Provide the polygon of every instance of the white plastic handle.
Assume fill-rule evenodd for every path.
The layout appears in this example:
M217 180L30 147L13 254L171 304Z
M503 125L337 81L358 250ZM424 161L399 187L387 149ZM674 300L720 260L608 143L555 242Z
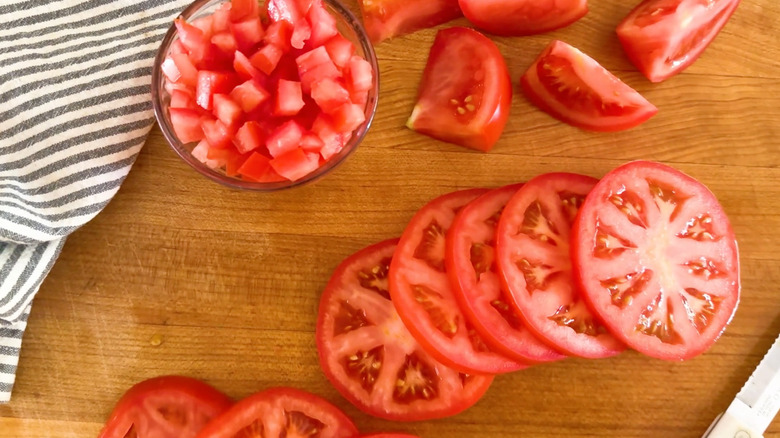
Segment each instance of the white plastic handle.
M705 433L702 438L763 438L763 434L746 425L740 418L749 418L749 408L743 403L738 400L734 400L728 410L716 418Z

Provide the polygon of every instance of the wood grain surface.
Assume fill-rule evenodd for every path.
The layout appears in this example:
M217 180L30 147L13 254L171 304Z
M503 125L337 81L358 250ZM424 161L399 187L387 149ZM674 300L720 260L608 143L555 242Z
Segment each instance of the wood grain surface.
M494 152L482 154L438 142L405 129L435 28L377 46L381 69L381 96L374 127L356 153L332 174L314 185L270 195L231 191L206 180L178 159L155 127L135 167L113 202L96 219L73 234L35 301L24 344L12 403L0 407L0 437L95 437L118 397L136 381L163 374L183 374L203 379L237 399L275 384L304 388L328 398L352 416L363 431L407 431L425 437L699 437L740 388L780 330L780 237L780 27L780 1L744 0L733 18L700 60L680 76L654 86L635 71L620 48L613 30L635 1L598 0L585 19L560 32L525 38L494 38L509 64L514 83L551 38L561 38L591 55L658 106L660 113L638 129L616 134L586 133L558 122L531 106L519 92L514 96L509 124ZM633 158L659 160L684 171L707 184L725 206L740 241L743 285L742 303L729 329L709 352L686 363L671 363L650 359L633 352L600 361L572 359L500 377L478 405L459 416L439 421L405 424L375 420L350 406L329 384L318 367L314 331L319 294L334 267L349 254L379 240L399 235L415 210L440 193L471 187L493 187L525 180L547 171L573 171L598 177ZM779 420L767 432L766 437L780 436Z

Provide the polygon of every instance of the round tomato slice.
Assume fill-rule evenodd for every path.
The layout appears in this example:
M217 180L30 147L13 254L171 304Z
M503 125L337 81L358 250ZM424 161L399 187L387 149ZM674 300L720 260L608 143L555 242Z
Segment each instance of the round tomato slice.
M238 402L230 409L211 421L197 436L197 438L236 438L255 437L278 438L292 437L341 438L351 438L358 435L358 430L350 418L331 403L313 394L292 388L281 387L266 390L248 397Z
M505 299L495 262L496 227L506 204L523 184L503 187L484 194L459 211L446 238L446 266L454 294L468 319L490 347L507 356L523 362L536 363L555 361L566 357L540 341L525 325L514 309Z
M462 11L466 18L479 28L493 34L507 36L519 36L536 34L550 31L570 25L586 15L588 11L587 0L460 0L459 3Z
M626 348L608 333L606 329L590 312L573 282L569 246L570 231L579 207L597 180L583 175L560 173L539 175L527 183L509 200L500 218L497 230L497 264L507 297L534 333L557 349L571 355L589 358L601 358L614 356Z
M400 316L409 330L423 347L446 365L465 373L491 374L506 373L528 367L490 349L465 316L459 305L448 277L445 259L446 235L458 211L488 190L472 189L448 194L435 199L418 211L404 231L392 262L388 276L390 293Z
M193 438L212 419L230 408L233 403L227 396L204 382L191 378L180 376L161 376L138 383L128 390L119 400L98 438Z
M617 34L629 58L651 82L660 82L683 71L699 57L726 24L739 5L740 0L646 0L634 9L617 27Z
M684 360L702 353L717 340L734 314L739 300L740 290L739 258L736 240L727 216L715 197L705 186L685 174L662 164L641 161L627 164L612 171L596 186L583 204L572 241L576 275L586 299L595 313L601 317L612 333L632 348L652 357L671 360Z
M522 89L531 102L552 116L573 126L587 130L608 132L630 129L645 122L657 113L658 109L638 93L581 51L561 41L553 41L542 53L521 78Z
M508 118L512 92L511 82L503 56L492 41L475 30L459 27L454 27L439 31L432 47L420 86L418 100L407 123L409 128L439 140L486 152L492 148L501 136Z
M371 415L395 421L418 421L447 417L461 412L476 403L487 390L493 380L493 376L469 375L450 369L429 355L409 332L398 315L390 296L387 275L398 241L397 239L383 242L364 249L346 259L335 271L321 298L316 334L320 363L325 374L340 393L357 407Z

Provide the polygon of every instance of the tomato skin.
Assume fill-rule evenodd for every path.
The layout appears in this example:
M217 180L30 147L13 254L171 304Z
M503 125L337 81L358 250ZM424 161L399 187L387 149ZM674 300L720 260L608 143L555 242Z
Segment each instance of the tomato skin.
M365 28L372 42L377 44L387 39L411 33L421 29L437 26L460 17L462 14L457 0L427 0L415 3L413 7L410 7L408 0L360 0L360 7Z
M351 438L358 435L358 431L352 420L338 408L323 398L302 390L285 387L277 387L268 389L245 398L235 404L231 408L212 420L197 436L197 438L233 438L257 421L261 421L267 431L285 432L283 424L286 412L295 411L321 422L325 425L317 436L323 438ZM277 436L286 436L286 434L281 434Z
M209 419L213 418L229 409L233 404L231 399L213 387L199 380L182 376L160 376L143 381L133 386L120 398L105 425L97 438L124 438L135 422L141 417L149 417L142 408L147 407L144 403L150 397L157 394L170 397L173 405L180 404L186 399L196 402L201 408L201 412ZM138 438L145 438L142 434ZM195 435L186 435L191 438ZM146 424L150 422L141 420Z
M439 31L432 47L420 87L417 103L407 123L407 127L421 133L443 141L485 152L490 151L501 136L509 116L512 93L511 82L505 60L495 44L489 39L475 30L459 27ZM475 81L475 77L483 78Z
M527 98L535 105L552 116L568 124L585 130L601 132L612 132L626 130L638 126L657 114L658 109L638 93L601 66L596 61L568 44L555 40L547 47L521 78L521 86Z
M569 0L563 1L545 0L460 0L459 5L465 17L478 28L492 34L504 36L522 36L543 33L568 26L585 16L588 11L587 0Z
M572 253L575 277L591 310L599 316L612 334L632 348L648 356L664 360L681 361L697 356L711 347L722 334L736 312L741 293L739 255L735 236L725 212L714 195L702 184L686 174L660 163L635 160L609 172L594 188L579 211L572 238ZM614 196L619 196L627 209L643 219L621 224L617 220ZM632 274L617 295L632 293L617 302L605 285L615 276L623 281L623 274ZM656 322L669 330L663 334L674 342L662 341L661 336L640 332L638 319L650 327ZM611 248L620 249L619 258L597 254ZM688 229L707 231L699 238L686 236ZM673 321L661 321L672 312ZM706 294L697 296L691 289L697 289ZM650 278L643 281L644 273L649 271ZM700 322L705 321L703 329L697 326ZM656 295L664 298L654 303ZM601 232L607 233L607 237L598 237ZM672 201L661 202L665 196ZM680 308L692 309L690 314ZM708 312L697 312L708 307ZM664 301L668 309L661 308ZM609 245L599 242L614 242Z
M739 5L740 0L721 0L713 2L708 6L697 0L645 0L634 9L618 26L616 32L624 50L632 62L651 82L658 83L678 74L686 69L697 60L727 23ZM665 11L654 15L653 11Z

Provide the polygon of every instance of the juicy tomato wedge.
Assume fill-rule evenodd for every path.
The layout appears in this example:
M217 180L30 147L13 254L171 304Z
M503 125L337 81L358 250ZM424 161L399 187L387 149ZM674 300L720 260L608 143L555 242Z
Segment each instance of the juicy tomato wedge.
M120 398L98 438L128 438L132 437L143 438L149 437L170 438L193 438L212 419L229 409L233 403L227 396L204 382L191 378L179 376L162 376L143 381L133 386Z
M387 39L418 31L422 29L437 26L462 16L459 5L457 0L428 0L416 2L412 5L406 0L359 0L364 25L369 36L373 43L377 44Z
M449 280L445 260L446 236L458 211L487 191L482 189L473 189L448 194L435 199L418 211L404 231L389 272L390 294L401 318L409 330L426 350L443 363L461 372L498 374L519 370L527 366L492 350L463 314Z
M508 119L512 93L511 83L505 61L495 43L475 30L459 27L441 30L437 35L430 53L421 84L417 103L407 124L409 128L437 139L486 152L493 148L501 135Z
M570 25L588 13L587 0L460 0L459 4L465 17L477 27L492 34L508 36L517 36L537 34L550 31Z
M614 356L625 349L591 313L573 281L569 239L572 226L579 208L592 188L598 180L582 175L559 173L539 175L520 188L507 204L500 218L497 230L497 252L496 259L502 282L508 299L522 317L529 328L541 339L569 355L595 359Z
M725 212L713 194L701 183L670 167L657 163L639 161L626 164L610 172L595 187L582 206L573 238L573 255L577 278L585 298L615 336L637 351L656 358L671 360L684 360L702 353L718 339L735 312L740 296L739 256L735 237Z
M641 72L652 82L660 82L683 71L699 57L726 24L739 5L740 0L646 0L636 7L617 27L617 33L623 47L628 56Z
M645 122L657 113L658 109L632 88L621 81L591 58L572 46L560 41L553 41L542 53L521 78L522 89L531 102L552 116L573 126L587 130L608 132L630 129Z
M454 294L468 319L490 347L505 355L521 362L536 363L555 361L566 357L539 340L525 325L513 307L505 299L495 261L496 227L506 204L522 185L517 184L490 191L473 201L458 212L446 239L446 266Z
M262 437L276 438L293 437L350 438L358 435L358 431L351 419L338 408L327 401L313 394L298 389L281 387L266 390L248 397L238 402L230 409L214 419L198 434L196 438L229 438Z
M394 239L382 242L359 251L342 262L332 276L321 298L316 336L321 368L336 389L353 404L370 415L397 421L419 421L446 417L458 414L476 403L488 389L494 377L485 375L469 375L450 369L435 359L415 340L400 318L389 293L387 275L398 241Z

